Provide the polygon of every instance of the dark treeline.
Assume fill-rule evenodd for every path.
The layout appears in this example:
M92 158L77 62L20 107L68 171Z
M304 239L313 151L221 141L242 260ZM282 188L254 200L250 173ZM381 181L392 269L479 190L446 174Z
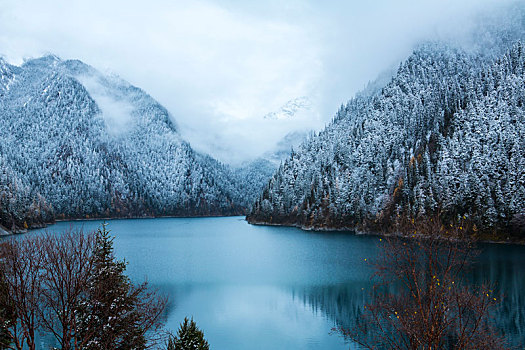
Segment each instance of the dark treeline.
M439 211L445 221L465 216L472 225L472 232L488 238L506 238L509 234L523 238L525 233L525 117L525 47L517 41L507 52L494 58L438 44L423 45L402 64L390 83L374 94L355 97L340 109L333 121L326 129L308 140L285 161L270 181L248 216L249 222L283 224L314 228L353 228L383 230L401 219L422 219Z

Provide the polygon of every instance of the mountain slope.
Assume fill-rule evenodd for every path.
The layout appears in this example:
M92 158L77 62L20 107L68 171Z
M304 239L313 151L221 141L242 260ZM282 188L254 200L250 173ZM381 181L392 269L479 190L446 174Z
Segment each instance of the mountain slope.
M523 233L525 193L525 54L523 45L518 42L509 52L494 61L444 46L431 44L421 47L402 65L390 83L378 94L357 97L341 108L330 125L299 148L277 171L247 217L250 222L286 224L312 228L352 228L381 229L400 219L419 219L439 211L446 217L466 216L480 230L491 232L501 231Z
M188 143L181 139L168 111L143 91L116 77L106 76L79 61L63 61L52 55L27 61L19 68L0 61L0 224L14 230L59 218L172 215L180 216L197 215L229 215L242 213L247 202L240 188L241 179L236 178L228 167L207 156L193 151Z

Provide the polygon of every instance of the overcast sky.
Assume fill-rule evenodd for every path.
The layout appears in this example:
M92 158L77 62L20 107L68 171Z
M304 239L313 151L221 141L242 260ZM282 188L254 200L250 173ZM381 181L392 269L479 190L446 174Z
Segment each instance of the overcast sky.
M144 1L122 0L57 1L0 0L0 53L11 63L19 64L26 58L52 53L64 58L77 58L103 71L117 74L150 94L169 109L184 136L197 149L211 154L226 162L237 162L249 159L269 149L288 132L299 129L321 129L332 117L341 103L345 102L383 71L396 67L411 51L416 43L428 39L460 39L468 34L475 17L481 12L490 12L510 0L434 0L302 1L194 1L154 0ZM294 120L267 120L262 118L265 114L277 110L288 101L306 95L313 106Z

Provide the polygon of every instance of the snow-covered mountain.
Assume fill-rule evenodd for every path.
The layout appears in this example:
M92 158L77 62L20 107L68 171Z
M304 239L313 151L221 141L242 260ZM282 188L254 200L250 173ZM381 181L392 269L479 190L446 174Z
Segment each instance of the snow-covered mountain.
M478 54L439 44L424 44L404 62L389 83L376 93L358 95L339 110L332 123L293 152L274 175L253 207L248 220L259 223L276 223L318 228L351 227L381 229L400 219L418 219L439 211L446 218L466 217L480 231L525 234L525 47L519 42L500 56Z
M246 179L237 177L230 168L205 155L197 153L180 136L169 112L142 90L114 76L108 76L77 60L61 60L53 55L29 60L19 67L10 65L0 58L0 224L10 229L18 229L61 218L106 217L110 216L207 215L222 215L241 214L256 194L245 195Z
M297 114L304 111L310 111L312 104L308 97L303 96L288 101L276 111L267 114L263 116L263 119L274 120L292 119Z

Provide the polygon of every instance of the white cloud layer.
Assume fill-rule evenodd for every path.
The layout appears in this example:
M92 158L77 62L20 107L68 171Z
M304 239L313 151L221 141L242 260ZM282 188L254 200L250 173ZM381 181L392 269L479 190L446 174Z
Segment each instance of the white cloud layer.
M505 0L462 0L288 1L243 1L103 0L76 1L54 0L0 0L0 54L13 63L21 63L24 58L52 53L64 58L77 58L99 69L114 73L145 90L169 109L185 137L197 148L228 162L237 162L248 159L267 150L288 132L297 129L320 128L329 121L341 103L346 101L384 70L396 65L409 54L416 42L431 38L460 39L470 31L475 15L510 2ZM261 119L264 115L278 109L288 101L301 96L308 96L312 103L311 111L294 121L272 121Z

